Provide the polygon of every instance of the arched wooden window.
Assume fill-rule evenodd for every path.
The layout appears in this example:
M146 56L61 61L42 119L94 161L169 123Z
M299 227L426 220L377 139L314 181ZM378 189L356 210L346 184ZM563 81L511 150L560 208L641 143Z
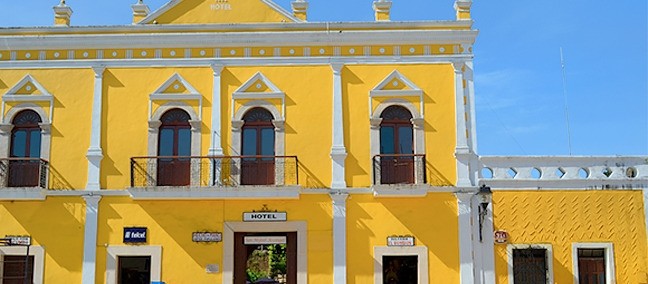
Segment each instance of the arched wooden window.
M242 143L241 180L241 185L270 185L275 183L275 128L272 122L273 118L272 114L267 110L260 107L249 110L243 117L244 124L242 128Z
M189 122L190 118L189 114L183 110L179 109L172 109L163 114L160 120L162 123L159 129L158 150L158 159L157 182L158 186L185 186L190 184L191 140L191 127Z
M40 124L42 121L40 116L34 110L23 110L14 117L12 122L13 126L11 138L10 155L11 159L9 165L9 175L8 186L13 187L33 187L39 185L40 173L41 131Z
M382 120L380 126L380 154L381 176L381 184L390 184L403 183L414 184L414 159L413 138L412 115L405 107L394 105L386 108L381 115Z

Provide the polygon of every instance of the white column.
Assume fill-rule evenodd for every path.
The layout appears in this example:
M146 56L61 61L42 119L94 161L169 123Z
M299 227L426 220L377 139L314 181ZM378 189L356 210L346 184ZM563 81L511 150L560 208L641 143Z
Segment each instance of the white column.
M473 185L477 185L479 169L479 159L477 149L476 116L474 81L474 66L472 61L467 61L465 67L466 70L465 75L466 87L464 93L467 101L466 104L466 112L468 116L467 125L467 132L470 136L467 140L469 149L471 154L469 159L470 171L470 180ZM465 50L469 49L469 46L464 46Z
M102 109L103 89L103 72L105 71L105 67L101 66L92 68L94 72L95 76L92 110L91 133L90 146L87 153L88 165L88 173L86 190L100 190L100 168L103 155L101 145Z
M343 109L342 96L342 85L341 72L344 65L340 63L332 63L331 66L333 70L333 128L332 132L333 134L331 154L332 162L332 181L331 188L336 189L342 189L346 188L345 173L345 160L347 155L344 143Z
M473 155L474 155L470 148L469 148L467 136L467 127L466 106L464 84L463 68L465 64L461 61L451 63L453 64L455 76L455 99L456 117L456 143L455 156L457 160L457 176L456 187L469 187L474 185L471 179L470 163Z
M465 284L474 284L476 279L474 273L473 243L472 214L472 208L471 204L474 193L455 193L458 203L458 214L459 236L460 275L460 283Z
M85 218L84 241L83 263L82 270L82 284L91 284L95 283L96 271L96 256L97 238L98 224L97 224L99 209L99 203L102 196L94 195L89 196L83 196L86 203L86 214Z
M334 271L334 284L346 284L347 282L346 255L347 257L346 242L346 201L349 195L345 193L334 193L330 195L333 201L333 237Z
M221 73L224 65L216 64L212 64L211 67L213 71L213 82L212 101L211 124L211 145L208 152L209 156L216 156L223 155L222 142L222 128L221 115L222 111L221 106Z
M482 224L482 241L480 244L480 258L481 268L480 275L482 282L480 283L489 284L496 284L495 275L494 237L493 208L493 203L490 202Z

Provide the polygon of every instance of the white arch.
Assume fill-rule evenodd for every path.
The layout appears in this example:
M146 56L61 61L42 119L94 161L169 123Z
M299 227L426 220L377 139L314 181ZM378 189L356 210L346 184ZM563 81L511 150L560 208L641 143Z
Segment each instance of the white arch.
M37 113L40 117L42 122L39 125L41 129L41 158L45 160L49 161L50 157L51 137L51 124L50 117L41 106L33 103L23 103L13 107L7 111L7 113L3 118L6 123L0 125L0 158L5 158L9 157L9 148L11 132L13 128L13 118L19 113L25 110L31 110Z
M171 101L173 102L168 102L163 105L158 107L152 115L151 117L151 121L159 121L162 116L168 111L176 108L181 109L188 113L191 117L191 121L200 121L199 115L195 112L194 108L183 102L175 101Z
M192 107L182 102L172 101L174 102L169 102L157 108L149 121L148 153L149 156L156 156L158 147L159 128L161 124L160 118L161 118L163 114L172 109L180 109L186 112L192 118L189 122L191 126L191 156L200 156L201 137L200 132L202 123L198 115Z
M256 101L251 101L245 104L238 109L236 113L233 117L233 121L238 120L242 120L243 116L250 110L257 107L262 107L269 111L273 116L274 120L281 120L281 121L285 120L283 116L275 106L271 103L267 101L263 100L254 100Z
M412 115L413 119L422 119L420 111L410 102L404 99L396 98L392 98L394 99L389 99L379 104L375 109L371 115L371 119L379 119L383 111L387 108L391 106L400 106L406 108Z

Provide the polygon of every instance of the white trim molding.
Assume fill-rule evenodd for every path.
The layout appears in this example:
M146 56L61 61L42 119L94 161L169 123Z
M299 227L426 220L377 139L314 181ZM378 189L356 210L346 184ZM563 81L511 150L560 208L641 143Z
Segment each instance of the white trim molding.
M44 247L40 246L33 245L29 247L29 255L34 257L33 264L33 284L44 284L44 277L45 251ZM27 252L27 247L23 246L0 246L0 264L4 259L4 255L17 256L25 256ZM0 275L2 275L2 267L0 267Z
M506 248L507 260L508 274L509 284L514 284L513 250L520 249L542 249L546 250L545 259L547 267L546 276L547 284L554 284L553 261L553 250L551 244L508 244Z
M343 100L342 79L342 71L345 65L341 63L332 63L331 65L333 76L333 90L332 99L333 103L332 118L332 146L330 155L332 160L332 176L331 189L345 189L347 186L345 178L345 162L347 155L346 148L344 144Z
M275 116L275 120L278 117L283 117L284 122L286 113L285 108L286 108L285 101L285 93L282 91L263 74L259 71L249 79L232 94L232 110L235 110L235 100L253 99L256 100L279 99L281 100L281 113L279 116ZM257 91L253 89L262 89L264 84L270 91Z
M10 148L11 132L13 128L13 118L22 111L27 110L31 110L35 112L40 116L42 121L39 125L41 129L41 142L40 157L45 160L49 161L50 157L51 139L51 130L52 124L50 118L42 107L34 103L23 103L10 108L2 118L3 121L8 122L0 124L0 158L6 158L10 156Z
M202 95L186 80L179 74L176 73L168 79L157 89L149 96L149 119L151 119L153 115L152 116L153 101L159 100L162 101L178 101L193 100L198 101L198 116L192 120L202 121ZM176 90L180 90L184 88L185 92L166 92L171 87Z
M347 225L347 213L346 202L349 195L346 193L332 193L330 196L332 200L333 226L333 256L334 254L333 272L334 284L347 284L347 241L346 243L347 233L346 227Z
M297 232L297 283L308 283L308 264L307 223L304 221L290 221L281 223L273 222L224 222L223 231L223 260L222 283L233 283L234 259L234 232Z
M372 98L381 97L419 97L419 106L420 118L424 117L424 102L423 98L424 92L415 84L409 79L403 75L397 70L395 70L391 73L370 91L370 97L369 101L370 109L370 114L374 111ZM388 84L392 84L396 83L398 85L403 84L405 88L400 90L394 89L389 89Z
M615 264L614 255L613 244L604 242L598 243L593 242L591 243L572 243L572 270L574 277L574 284L580 283L579 280L578 252L578 249L604 249L605 262L606 274L606 284L616 284Z
M151 282L160 281L161 277L162 251L162 246L118 246L110 245L105 249L107 250L106 273L106 284L117 284L118 282L117 275L118 277L118 256L150 256L151 258L150 270L151 276ZM94 283L94 279L93 282L88 283Z
M429 273L428 248L425 246L401 247L374 246L374 284L383 284L383 256L418 256L418 262L417 267L418 269L418 283L423 284L429 284Z
M34 78L28 74L17 83L2 96L2 106L0 112L4 115L7 102L49 102L50 107L49 111L49 115L40 114L43 121L51 121L53 117L54 103L54 97ZM35 89L34 92L38 92L41 94L24 94L19 92L24 88L32 88L28 85L33 85ZM3 117L2 123L7 123L7 120ZM25 90L30 92L33 90Z

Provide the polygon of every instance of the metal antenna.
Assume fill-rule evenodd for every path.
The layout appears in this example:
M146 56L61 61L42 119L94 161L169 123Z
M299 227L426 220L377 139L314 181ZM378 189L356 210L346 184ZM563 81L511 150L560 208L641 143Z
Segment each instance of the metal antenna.
M568 109L567 96L565 68L565 64L564 60L562 47L560 47L560 54L561 64L562 74L563 86L564 108L565 116L567 129L568 147L570 157L572 155L571 134L569 118L569 113Z

